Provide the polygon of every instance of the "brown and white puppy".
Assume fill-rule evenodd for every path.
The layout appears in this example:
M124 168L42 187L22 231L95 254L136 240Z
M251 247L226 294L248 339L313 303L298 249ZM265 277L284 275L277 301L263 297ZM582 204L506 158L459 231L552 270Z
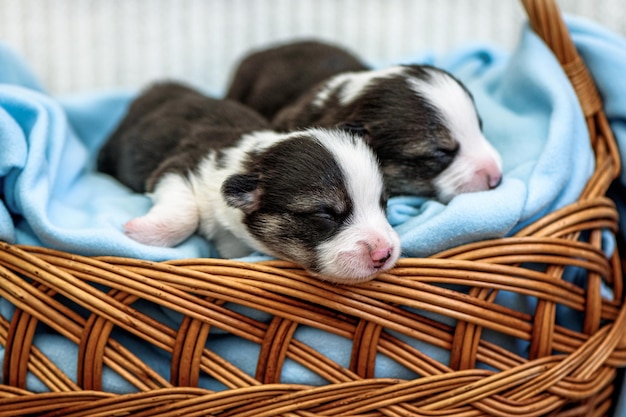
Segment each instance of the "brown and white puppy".
M300 264L314 275L333 282L354 283L371 279L394 265L400 253L399 237L386 220L386 196L377 159L369 147L359 138L345 131L330 129L313 129L284 133L267 130L267 123L253 111L235 102L211 99L183 86L170 83L153 86L135 101L99 156L99 169L113 175L135 190L149 192L154 204L146 215L132 219L123 227L131 238L150 245L174 246L196 232L213 241L223 257L237 257L246 255L255 250Z
M239 64L231 81L226 97L240 102L249 106L270 120L274 117L279 110L296 100L306 91L318 83L334 75L345 72L366 70L367 68L358 58L346 50L336 46L312 40L305 40L271 47L253 52L245 57Z
M282 109L271 122L276 130L289 130L313 126L342 128L362 136L379 158L388 191L392 195L406 194L433 197L446 203L459 193L489 190L496 187L502 179L501 159L498 153L483 135L480 121L472 96L465 86L446 71L427 65L405 65L376 70L341 73L323 81L307 91L294 103Z

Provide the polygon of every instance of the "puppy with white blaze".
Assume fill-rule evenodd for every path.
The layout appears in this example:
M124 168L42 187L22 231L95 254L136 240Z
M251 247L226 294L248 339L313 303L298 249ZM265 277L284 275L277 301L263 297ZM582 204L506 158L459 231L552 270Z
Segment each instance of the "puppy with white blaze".
M318 84L306 92L294 103L282 109L273 120L274 129L285 130L314 126L342 128L362 136L375 152L380 161L388 190L391 195L408 194L432 197L447 202L460 193L490 190L498 186L502 178L501 159L499 154L483 135L481 123L472 96L465 86L446 71L426 65L406 65L377 70L349 72L336 75Z
M124 227L127 235L142 243L161 246L174 246L196 232L214 242L221 255L228 258L244 256L255 250L300 264L313 275L325 280L340 283L355 283L368 280L393 267L400 254L399 238L386 219L386 195L378 162L372 151L360 138L341 130L316 128L280 134L267 129L267 122L253 111L233 101L211 99L179 84L166 83L153 86L134 101L125 117L100 152L98 164L100 170L110 174L138 192L148 192L154 204L147 214L129 221Z

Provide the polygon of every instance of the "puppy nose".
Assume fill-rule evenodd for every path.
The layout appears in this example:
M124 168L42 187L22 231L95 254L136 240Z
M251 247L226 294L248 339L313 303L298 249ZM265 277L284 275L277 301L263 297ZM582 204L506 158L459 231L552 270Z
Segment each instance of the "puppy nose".
M375 249L370 252L370 256L373 263L374 267L381 268L391 256L392 248L388 247L381 248Z
M502 179L502 173L500 168L498 164L490 161L491 162L486 163L482 168L477 171L477 175L481 176L484 179L486 187L485 189L493 189L497 187L501 183Z
M501 183L502 179L502 175L499 171L497 174L493 175L488 175L487 178L487 182L490 189L494 189L495 188Z

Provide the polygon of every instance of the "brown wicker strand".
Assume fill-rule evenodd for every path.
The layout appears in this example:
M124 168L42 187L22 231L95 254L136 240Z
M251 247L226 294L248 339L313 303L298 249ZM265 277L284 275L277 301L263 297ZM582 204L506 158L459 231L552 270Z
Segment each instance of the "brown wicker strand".
M175 345L173 346L171 369L170 368L172 382L179 386L197 386L199 381L200 365L205 345L209 335L210 327L207 323L203 323L185 316L177 333Z
M29 365L29 370L39 379L45 382L51 391L59 392L68 391L76 391L80 389L74 382L57 367L35 346L31 346L31 358L25 362ZM10 357L8 353L13 345L20 342L11 343L8 339L8 331L10 324L4 318L0 317L0 342L5 348L5 357ZM9 375L10 370L3 375Z

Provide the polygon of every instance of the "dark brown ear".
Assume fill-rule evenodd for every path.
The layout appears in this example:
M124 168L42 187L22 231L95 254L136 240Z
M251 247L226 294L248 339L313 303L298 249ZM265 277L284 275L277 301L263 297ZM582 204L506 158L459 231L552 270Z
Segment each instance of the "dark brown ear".
M259 174L234 174L226 179L222 185L221 192L229 206L240 209L246 214L250 214L259 208L260 198L262 193L259 187Z

